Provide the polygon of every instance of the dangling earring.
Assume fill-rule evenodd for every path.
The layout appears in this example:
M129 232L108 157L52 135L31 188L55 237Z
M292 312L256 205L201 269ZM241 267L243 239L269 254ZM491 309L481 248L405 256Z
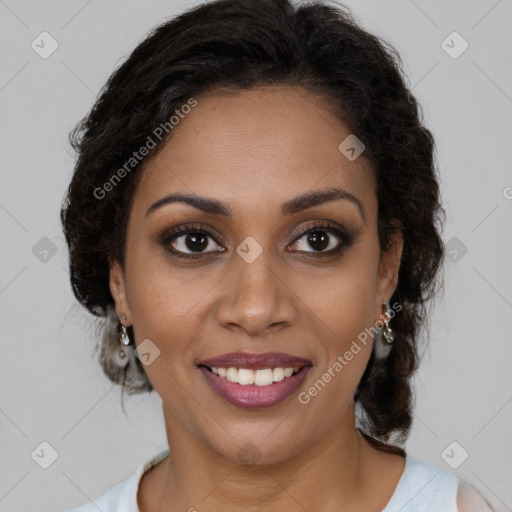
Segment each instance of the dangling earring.
M118 353L120 360L127 364L128 361L128 356L125 347L128 347L131 343L126 327L121 322L121 333L119 341L120 345ZM123 313L121 316L125 322L126 318Z
M394 340L394 339L391 328L389 326L389 321L387 317L387 312L389 308L388 307L386 303L383 303L382 306L385 316L384 324L382 332L382 335L384 339L389 345L393 344Z

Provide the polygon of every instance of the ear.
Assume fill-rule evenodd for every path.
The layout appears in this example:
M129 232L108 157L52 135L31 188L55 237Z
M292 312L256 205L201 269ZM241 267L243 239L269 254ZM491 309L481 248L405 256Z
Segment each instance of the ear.
M125 325L132 325L131 313L129 309L126 292L124 271L118 261L114 260L110 265L109 286L111 293L115 303L115 307L118 318L123 314L125 315L126 319Z
M377 288L376 305L378 309L376 312L376 317L379 318L381 314L381 304L386 303L391 297L395 291L397 286L399 270L403 248L403 236L401 230L398 230L390 236L390 244L387 250L382 252L379 267L379 272Z

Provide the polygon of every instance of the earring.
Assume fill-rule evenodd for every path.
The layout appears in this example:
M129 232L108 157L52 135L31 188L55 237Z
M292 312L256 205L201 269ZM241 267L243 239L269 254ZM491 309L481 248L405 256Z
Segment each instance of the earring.
M382 335L384 339L389 345L393 344L394 340L394 339L391 328L389 326L389 321L387 317L387 310L389 309L386 303L382 303L382 309L384 310L384 314L386 315L383 328Z
M124 347L128 347L131 343L126 327L121 322L121 333L119 341L120 345L118 352L119 358L124 362L128 363L127 357L128 357ZM126 321L126 317L123 313L122 316L123 320Z

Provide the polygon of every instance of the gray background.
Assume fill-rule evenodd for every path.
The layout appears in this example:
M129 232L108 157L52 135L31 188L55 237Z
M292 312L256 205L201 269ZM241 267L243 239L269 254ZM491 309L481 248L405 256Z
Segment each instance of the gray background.
M86 502L132 474L138 465L166 447L159 399L155 394L128 399L126 418L120 406L120 392L106 380L92 354L91 316L75 304L68 281L67 254L57 214L74 164L66 134L92 105L98 91L120 60L127 56L150 28L197 2L65 0L47 1L0 0L0 136L1 152L0 225L2 236L0 275L1 348L0 367L0 511L57 511ZM413 91L423 105L426 122L437 139L444 200L448 216L444 237L448 250L445 291L434 309L430 345L416 379L417 399L413 429L407 445L408 454L452 471L441 454L455 440L451 460L460 460L463 448L470 456L453 472L478 486L499 511L512 510L512 389L510 320L512 316L512 236L512 176L509 160L512 105L511 36L512 4L510 0L453 1L397 0L347 1L363 25L392 42L402 54ZM58 452L58 458L47 470L41 468L30 456L45 440ZM50 33L60 46L45 60L30 45L44 30ZM466 51L454 59L463 41L452 38L441 44L455 30L470 44Z

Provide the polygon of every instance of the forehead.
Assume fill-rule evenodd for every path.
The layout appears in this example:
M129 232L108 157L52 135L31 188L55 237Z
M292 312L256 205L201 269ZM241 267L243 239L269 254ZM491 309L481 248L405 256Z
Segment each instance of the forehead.
M147 162L137 189L134 203L147 207L162 196L173 191L191 192L200 195L208 195L233 205L261 207L279 202L313 189L339 186L359 197L362 202L376 197L374 176L370 163L362 156L352 161L340 151L339 146L351 133L349 127L330 112L320 98L300 88L286 86L254 88L242 91L217 91L196 98L198 104L187 114L182 114L170 137L155 157Z

